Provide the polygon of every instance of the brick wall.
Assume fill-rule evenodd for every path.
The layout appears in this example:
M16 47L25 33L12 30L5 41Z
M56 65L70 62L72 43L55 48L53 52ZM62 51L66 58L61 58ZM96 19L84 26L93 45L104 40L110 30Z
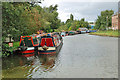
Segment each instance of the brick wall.
M118 19L118 28L120 31L120 14L119 12Z
M112 15L112 28L113 30L117 30L118 28L118 22L119 22L118 19L118 15L114 15L113 17ZM120 24L120 23L119 23L119 24Z

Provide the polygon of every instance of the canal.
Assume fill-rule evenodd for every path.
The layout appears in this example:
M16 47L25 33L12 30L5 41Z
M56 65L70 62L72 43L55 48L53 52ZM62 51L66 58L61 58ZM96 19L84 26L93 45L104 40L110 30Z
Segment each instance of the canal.
M110 37L95 36L86 34L80 34L76 35L63 37L63 45L60 52L56 55L41 55L34 57L28 57L14 56L9 57L2 60L2 77L5 78L117 78L118 76L118 38Z

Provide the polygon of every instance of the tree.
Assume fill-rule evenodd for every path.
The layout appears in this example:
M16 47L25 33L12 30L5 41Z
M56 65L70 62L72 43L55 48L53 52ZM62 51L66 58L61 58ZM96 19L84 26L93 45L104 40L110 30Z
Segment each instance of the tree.
M71 24L73 21L74 17L71 13L70 15L70 19L68 19L66 20L66 24L70 22Z
M73 21L74 17L71 13L70 16L70 20Z
M46 7L42 8L42 7L35 3L34 4L29 2L4 2L2 6L2 25L3 23L2 28L2 35L3 33L2 39L3 43L5 40L8 35L8 34L12 35L13 40L15 41L19 41L20 36L29 35L33 33L35 33L39 30L44 30L46 32L50 32L54 29L58 29L60 25L61 21L62 20L58 19L57 5L53 6L51 5L50 7ZM2 43L3 47L4 48L3 53L6 52L7 48L6 49L4 42L3 44Z
M76 30L80 27L84 27L89 28L89 23L86 21L85 20L83 17L81 20L73 20L74 17L71 13L70 18L71 19L67 19L64 25L60 26L58 30L60 31L64 30L67 31Z
M112 10L104 10L106 11L101 11L101 15L97 17L99 18L96 20L95 27L97 29L105 30L109 27L111 27L112 23L112 16L114 13L114 11Z

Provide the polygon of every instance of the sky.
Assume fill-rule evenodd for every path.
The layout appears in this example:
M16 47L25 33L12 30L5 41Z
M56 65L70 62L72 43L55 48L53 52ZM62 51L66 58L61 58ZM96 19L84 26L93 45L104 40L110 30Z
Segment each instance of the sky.
M114 12L118 12L118 4L119 0L45 0L41 2L43 3L39 5L43 6L41 7L50 7L48 6L57 4L58 6L58 10L57 12L59 13L58 18L62 20L61 21L65 22L66 20L70 18L70 14L73 14L74 18L74 19L79 20L82 18L85 18L85 21L92 22L96 20L98 15L100 15L100 12L106 10L111 10L111 8Z

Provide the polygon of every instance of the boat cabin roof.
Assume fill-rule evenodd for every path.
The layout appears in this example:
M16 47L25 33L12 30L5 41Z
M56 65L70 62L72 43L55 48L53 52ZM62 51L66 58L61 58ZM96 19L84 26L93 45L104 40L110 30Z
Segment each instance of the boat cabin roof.
M53 37L55 35L59 35L59 33L55 32L54 33L50 33L42 34L41 37L45 36L48 37Z
M21 36L19 45L22 46L29 46L27 47L37 46L38 44L37 37L35 36Z

